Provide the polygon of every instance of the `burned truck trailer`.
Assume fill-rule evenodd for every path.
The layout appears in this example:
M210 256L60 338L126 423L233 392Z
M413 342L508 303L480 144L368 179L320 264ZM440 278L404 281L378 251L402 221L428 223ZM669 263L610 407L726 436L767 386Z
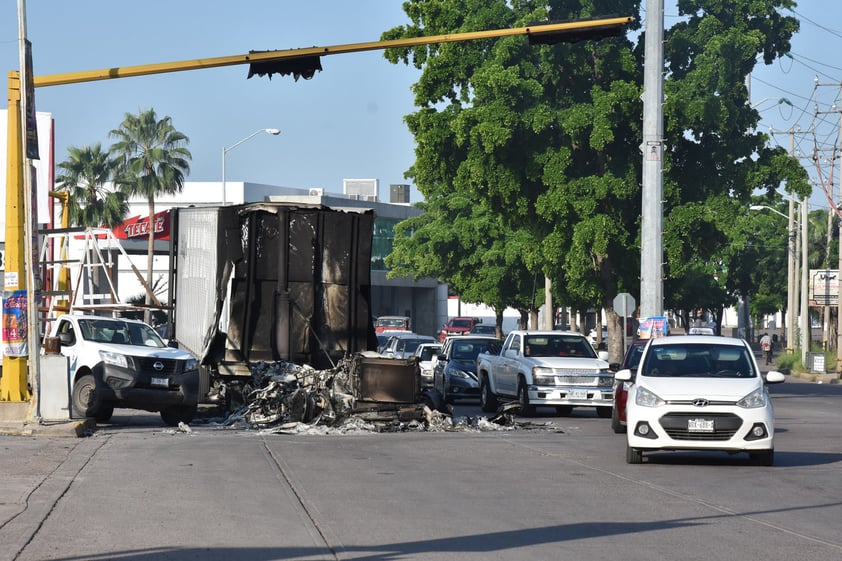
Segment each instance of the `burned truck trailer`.
M249 365L261 362L286 361L319 369L333 368L341 358L377 347L370 309L370 260L374 215L372 210L338 209L289 203L254 203L234 206L178 208L174 210L170 286L173 297L172 335L181 347L197 357L212 379L249 376Z

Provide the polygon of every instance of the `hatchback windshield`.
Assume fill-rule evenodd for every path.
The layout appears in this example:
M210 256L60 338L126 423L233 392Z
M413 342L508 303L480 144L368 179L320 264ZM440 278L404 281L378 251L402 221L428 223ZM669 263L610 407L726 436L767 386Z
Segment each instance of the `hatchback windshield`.
M642 371L643 376L658 377L744 378L756 376L746 347L711 344L669 344L651 346L643 364Z

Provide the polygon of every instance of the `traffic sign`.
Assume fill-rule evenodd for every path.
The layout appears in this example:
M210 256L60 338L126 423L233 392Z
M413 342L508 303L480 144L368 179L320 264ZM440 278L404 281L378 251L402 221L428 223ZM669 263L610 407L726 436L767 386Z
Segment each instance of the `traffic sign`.
M633 315L636 307L636 303L634 297L628 293L620 293L614 298L613 303L614 311L621 316L628 316Z

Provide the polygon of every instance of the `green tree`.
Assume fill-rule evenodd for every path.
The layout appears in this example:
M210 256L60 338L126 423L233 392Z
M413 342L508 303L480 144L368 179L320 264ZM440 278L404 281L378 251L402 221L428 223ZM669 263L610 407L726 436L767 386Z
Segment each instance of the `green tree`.
M417 144L415 163L408 172L435 212L434 200L461 197L497 216L508 230L501 240L519 239L522 261L528 271L552 277L557 296L580 307L604 308L608 317L610 353L620 353L620 320L611 307L617 292L639 293L641 134L640 124L644 36L638 35L636 44L628 37L546 46L529 46L523 37L416 47L385 52L389 61L411 63L423 71L413 90L418 111L405 118ZM789 41L799 24L778 11L794 4L789 0L680 0L681 21L666 32L664 219L665 275L672 288L665 304L688 306L692 288L707 291L695 297L710 309L729 305L740 294L727 290L749 290L745 285L729 285L712 275L731 254L730 228L757 190L772 195L784 181L789 191L803 195L809 192L803 168L782 150L769 148L768 136L755 131L760 117L751 106L743 80L760 58L767 64L790 49ZM513 26L546 20L568 20L610 13L637 14L641 3L633 0L520 0L412 0L403 4L412 24L387 31L385 39ZM470 247L453 260L470 262ZM473 268L472 274L480 278L485 271ZM441 270L448 283L454 273Z
M624 38L550 46L530 46L523 36L496 40L455 43L389 51L385 55L393 62L405 61L423 70L419 82L413 86L419 111L407 117L408 127L417 139L416 161L409 173L433 209L442 208L434 200L460 198L497 216L502 227L488 243L514 244L515 250L497 251L499 255L518 253L521 270L512 272L511 277L527 279L518 295L521 302L532 296L535 277L549 276L568 300L609 308L618 286L631 287L638 276L637 270L623 279L623 268L612 265L617 258L626 263L638 260L632 248L636 238L635 225L639 216L638 155L627 147L639 144L639 119L628 116L640 113L638 73L631 43ZM501 0L407 1L405 10L414 24L386 32L384 39L526 25L534 21L571 19L609 12L637 13L639 2L508 2ZM476 261L469 246L453 258L473 280L477 298L489 301L482 286L489 269L465 266ZM439 278L452 283L454 271L440 271ZM461 226L456 221L445 221L451 229ZM397 237L396 248L405 242Z
M147 277L146 282L149 287L153 286L154 236L152 230L152 223L155 213L155 197L164 194L172 194L180 192L183 188L185 178L189 171L189 163L192 157L187 147L189 140L187 136L175 129L169 116L158 119L154 109L150 109L134 115L127 113L119 128L110 131L110 136L117 139L110 151L120 160L121 168L118 183L122 191L131 196L141 196L147 199L150 224L150 234L148 238ZM151 297L147 294L146 305L152 304ZM151 314L146 312L145 319L149 322Z
M118 163L98 143L92 146L68 147L68 159L56 165L60 172L56 180L57 189L69 193L67 207L69 224L77 226L88 227L115 226L123 220L128 212L128 206L125 194L106 187L114 178Z

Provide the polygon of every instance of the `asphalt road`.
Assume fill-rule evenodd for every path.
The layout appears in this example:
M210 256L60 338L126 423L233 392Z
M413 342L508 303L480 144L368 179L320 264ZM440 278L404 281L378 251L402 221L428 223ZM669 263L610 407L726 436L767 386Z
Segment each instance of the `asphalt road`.
M562 418L547 410L531 420L532 428L489 432L466 431L292 436L195 425L189 434L165 428L157 415L118 410L111 424L99 426L92 436L80 439L0 437L0 560L220 560L530 560L692 560L839 561L842 549L842 387L791 380L772 388L777 420L776 464L770 468L751 465L746 456L717 453L666 453L649 456L643 465L625 464L624 436L612 433L609 421L584 408ZM457 405L456 416L479 415L478 405Z

